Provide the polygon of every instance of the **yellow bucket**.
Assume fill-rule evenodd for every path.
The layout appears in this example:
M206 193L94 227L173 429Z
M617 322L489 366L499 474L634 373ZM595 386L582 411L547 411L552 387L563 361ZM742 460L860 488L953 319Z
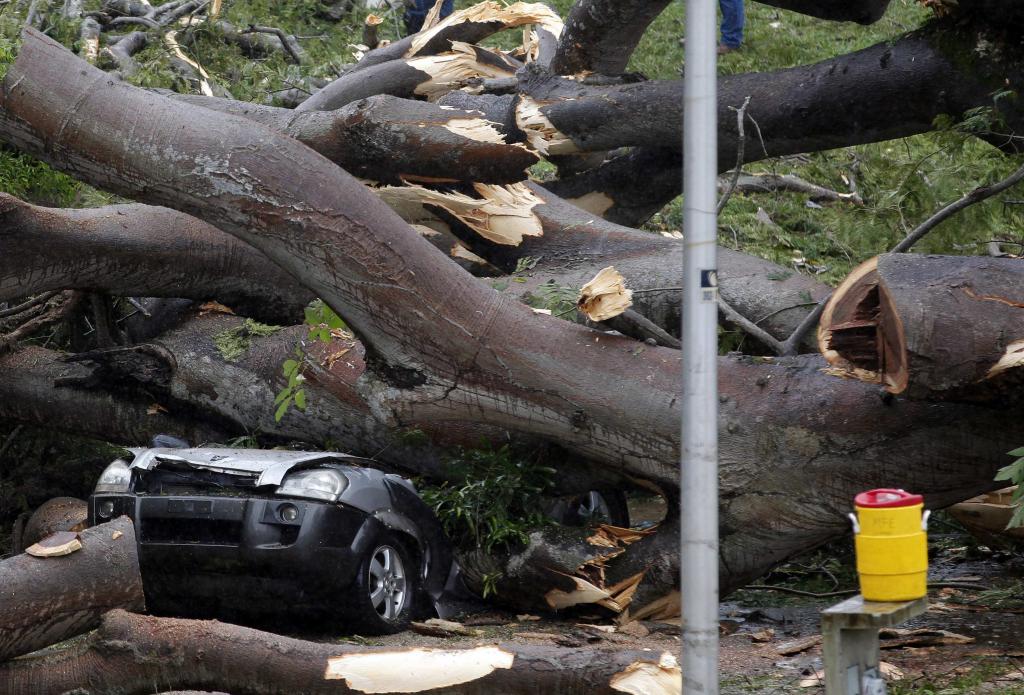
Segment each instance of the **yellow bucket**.
M930 512L923 512L923 500L921 496L894 489L878 489L858 494L855 499L856 516L849 514L854 525L856 561L862 595L866 601L887 602L914 600L927 595L927 520Z

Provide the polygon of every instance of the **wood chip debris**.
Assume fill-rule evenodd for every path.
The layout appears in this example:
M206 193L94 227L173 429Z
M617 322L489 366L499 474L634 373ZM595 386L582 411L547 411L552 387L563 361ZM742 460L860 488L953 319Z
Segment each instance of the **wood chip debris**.
M752 642L761 643L771 642L775 636L775 631L771 628L765 628L756 632L750 633L750 638Z

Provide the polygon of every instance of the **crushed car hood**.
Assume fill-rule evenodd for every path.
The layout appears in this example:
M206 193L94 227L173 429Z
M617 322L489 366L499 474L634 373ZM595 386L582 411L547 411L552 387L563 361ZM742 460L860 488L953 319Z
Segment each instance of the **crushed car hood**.
M192 448L188 449L166 448L132 449L135 456L130 468L149 471L163 463L185 465L190 467L231 474L258 476L257 485L280 485L285 475L295 467L305 467L319 463L362 464L368 463L365 459L340 453L219 448Z

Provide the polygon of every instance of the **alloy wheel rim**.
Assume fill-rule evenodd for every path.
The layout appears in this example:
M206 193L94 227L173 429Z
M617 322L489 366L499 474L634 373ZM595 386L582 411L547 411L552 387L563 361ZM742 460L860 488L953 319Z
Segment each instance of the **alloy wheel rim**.
M400 615L405 605L407 592L406 588L407 584L405 568L399 552L392 546L385 545L379 547L373 552L369 566L370 601L378 615L387 620L394 620Z

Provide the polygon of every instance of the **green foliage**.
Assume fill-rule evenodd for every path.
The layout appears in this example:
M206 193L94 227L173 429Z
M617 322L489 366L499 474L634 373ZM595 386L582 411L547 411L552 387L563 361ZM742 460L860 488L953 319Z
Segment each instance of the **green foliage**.
M421 496L435 511L449 537L462 550L479 549L489 553L527 543L529 532L547 523L546 517L539 512L541 495L552 486L555 470L518 458L506 444L498 449L486 448L459 451L458 456L445 462L450 481L437 486L426 486L421 489ZM492 589L498 577L489 580ZM485 578L485 591L489 581Z
M577 289L559 285L552 280L550 280L536 288L533 293L525 298L528 304L533 307L549 310L555 315L567 314L575 310L579 293Z
M1014 462L998 471L995 477L996 481L1006 481L1018 486L1012 496L1011 500L1015 507L1013 515L1008 523L1006 528L1012 528L1024 525L1024 447L1009 451L1008 455L1017 457Z
M287 385L275 396L275 420L279 422L292 405L304 412L306 408L307 398L303 385L305 378L303 372L308 359L303 342L299 341L295 345L292 358L285 361L281 367ZM308 328L307 340L311 341L330 342L333 331L343 331L347 328L343 320L328 306L321 299L317 299L304 309L304 320Z
M213 337L214 344L224 359L229 362L235 362L247 353L251 345L251 338L255 336L267 336L279 331L282 327L263 324L251 319L245 319L242 324L220 332Z
M297 409L304 412L306 407L306 393L302 385L305 379L302 372L306 356L300 342L293 350L293 357L285 361L282 366L282 371L286 379L286 386L275 396L275 421L280 422L291 405L295 405Z

